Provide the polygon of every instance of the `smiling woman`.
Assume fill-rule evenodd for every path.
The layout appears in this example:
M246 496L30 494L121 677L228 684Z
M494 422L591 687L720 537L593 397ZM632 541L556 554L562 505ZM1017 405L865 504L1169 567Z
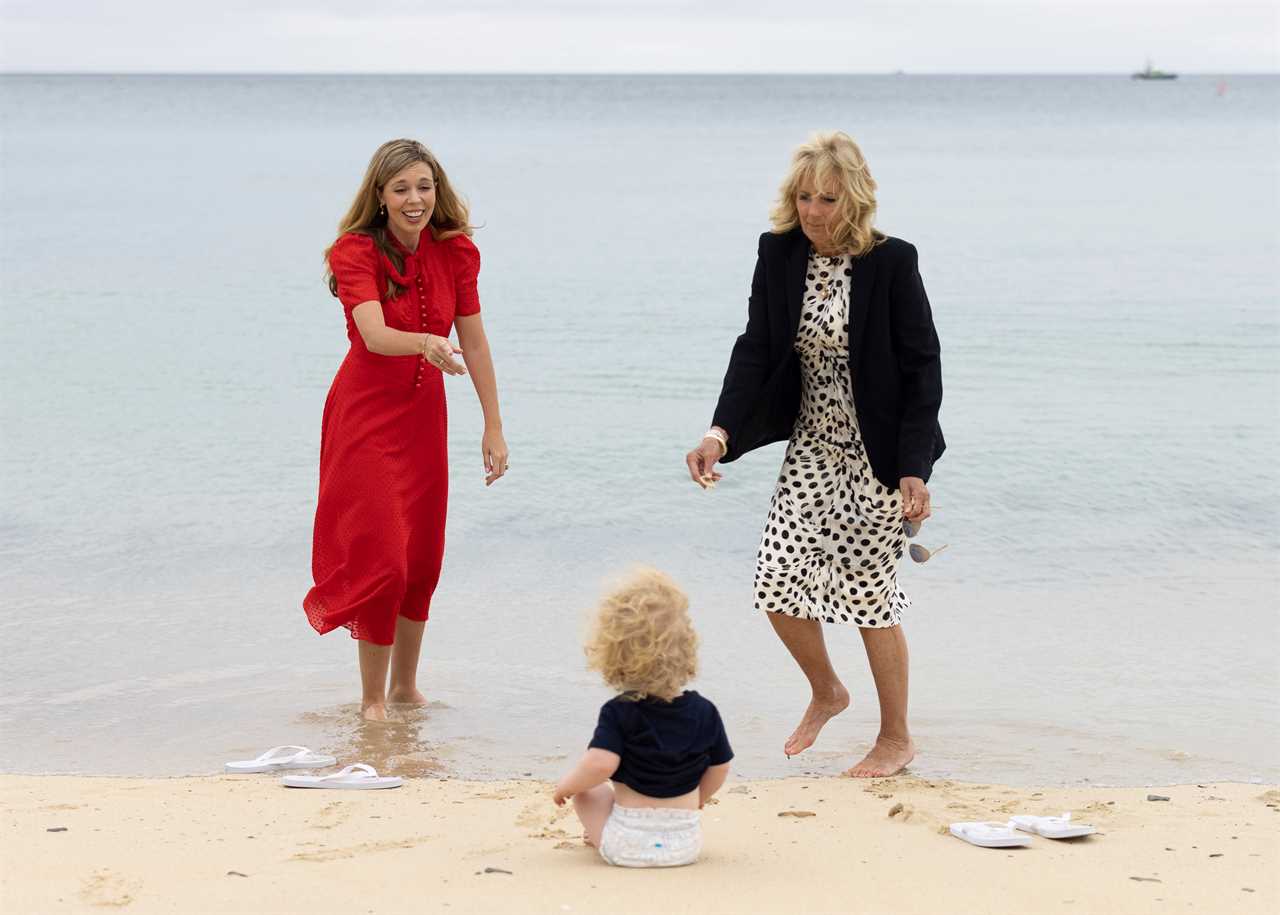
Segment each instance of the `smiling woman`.
M388 142L375 152L353 203L340 225L338 238L326 253L330 291L343 304L351 347L331 386L323 413L319 489L313 544L313 586L302 603L312 625L320 634L344 625L359 642L363 716L374 721L385 719L387 702L424 703L416 681L422 637L442 564L448 487L448 463L444 375L470 374L486 420L481 447L488 486L506 473L509 453L503 436L493 364L481 318L477 284L480 256L470 237L469 213L436 158L419 142L401 139ZM460 347L447 339L456 326Z
M944 445L937 419L942 395L939 345L913 246L873 229L876 186L859 146L843 132L821 133L797 149L772 215L773 229L761 236L744 332L735 342L710 430L685 460L693 480L706 487L721 478L715 467L770 442L790 440L759 545L754 588L756 610L762 610L812 686L812 701L783 749L789 757L812 746L825 722L849 706L849 694L831 666L821 624L853 624L862 637L879 695L882 725L873 750L848 773L860 777L888 776L902 770L915 755L907 723L908 657L900 620L911 602L897 584L897 565L904 552L907 522L916 526L932 513L927 481Z

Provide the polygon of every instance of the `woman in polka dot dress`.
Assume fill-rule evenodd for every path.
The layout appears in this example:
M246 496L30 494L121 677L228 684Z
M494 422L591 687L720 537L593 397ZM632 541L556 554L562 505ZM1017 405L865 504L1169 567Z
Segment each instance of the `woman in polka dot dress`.
M710 431L686 459L693 479L704 487L721 479L716 467L770 442L789 441L759 546L754 587L755 607L764 612L811 684L813 699L783 750L792 756L811 745L826 722L849 705L849 694L831 665L821 624L853 624L861 633L879 695L881 726L874 748L847 773L859 777L888 776L905 767L915 755L907 720L908 652L900 621L911 602L897 584L897 567L905 549L904 519L920 523L931 514L927 481L945 446L937 418L942 396L939 345L913 246L872 229L876 187L859 148L846 134L820 134L797 150L773 215L774 230L761 237L746 329L735 344Z

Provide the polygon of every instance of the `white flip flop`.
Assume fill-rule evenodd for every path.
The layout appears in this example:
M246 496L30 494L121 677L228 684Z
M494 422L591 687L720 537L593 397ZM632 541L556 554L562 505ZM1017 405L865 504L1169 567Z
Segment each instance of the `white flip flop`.
M339 772L324 776L283 776L282 783L285 787L360 790L391 788L399 787L404 783L400 776L379 776L374 768L366 764L353 764L345 767Z
M229 762L225 764L225 771L233 773L257 773L284 769L307 768L320 768L335 765L337 761L334 757L315 753L305 746L290 745L276 747L269 749L253 760Z
M1010 823L1018 829L1052 839L1062 839L1079 837L1096 833L1096 828L1090 825L1071 823L1071 812L1065 812L1059 817L1047 817L1027 815L1018 815L1011 817Z
M1002 848L1031 845L1031 837L1017 831L1011 824L995 822L959 822L950 825L950 833L954 836L977 846L991 848Z

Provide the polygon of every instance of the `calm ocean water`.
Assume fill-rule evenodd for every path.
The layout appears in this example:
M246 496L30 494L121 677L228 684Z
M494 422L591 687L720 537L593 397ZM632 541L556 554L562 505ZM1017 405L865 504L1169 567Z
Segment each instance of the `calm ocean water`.
M1279 780L1280 378L1280 78L1250 76L1142 85L1121 77L881 77L0 77L0 410L0 590L10 638L0 662L0 771L136 774L202 773L276 743L304 743L409 774L554 776L586 744L603 692L579 651L586 612L608 576L639 560L665 568L688 588L705 648L699 688L722 707L744 776L840 771L863 752L877 725L874 692L856 631L829 628L827 641L858 703L800 759L780 752L807 699L802 677L749 603L754 549L783 450L778 445L731 465L714 494L691 486L681 460L706 427L731 343L743 321L756 241L791 148L815 128L841 127L860 140L881 186L880 227L917 244L943 347L947 451L930 485L939 508L921 540L951 549L926 567L904 563L919 773L1025 784ZM321 404L346 347L340 308L321 285L321 256L375 146L401 134L427 141L471 200L484 262L480 288L499 373L513 471L493 489L482 487L478 410L468 379L449 379L453 486L446 572L427 632L423 685L433 704L384 727L358 723L355 648L341 632L317 638L298 606L308 585Z

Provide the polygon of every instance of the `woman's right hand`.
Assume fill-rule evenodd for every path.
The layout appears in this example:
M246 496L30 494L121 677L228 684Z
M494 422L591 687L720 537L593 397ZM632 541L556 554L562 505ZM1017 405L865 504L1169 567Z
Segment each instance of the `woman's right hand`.
M455 361L452 355L463 353L462 349L452 344L447 338L432 334L428 334L422 351L422 359L449 375L462 375L467 373L465 366Z
M721 474L714 470L714 466L721 459L723 450L719 441L711 437L705 437L698 446L687 454L686 461L692 480L704 489L712 487L722 478Z

